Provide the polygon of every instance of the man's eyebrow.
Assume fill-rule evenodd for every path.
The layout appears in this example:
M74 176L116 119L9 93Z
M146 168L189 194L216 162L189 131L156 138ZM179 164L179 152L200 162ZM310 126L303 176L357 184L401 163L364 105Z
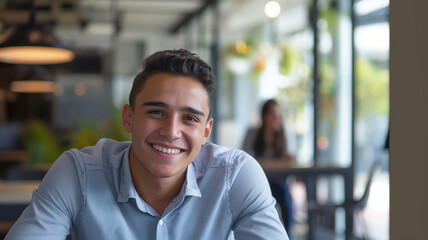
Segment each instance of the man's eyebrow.
M145 107L147 106L167 108L169 107L169 105L163 102L157 101L151 101L143 103L144 108ZM194 114L204 117L205 116L204 112L201 111L191 107L182 107L180 110L184 112L188 112Z
M151 102L147 102L143 103L144 108L145 106L149 106L162 107L166 108L169 106L166 103L158 101L149 101Z
M185 112L189 112L203 117L206 115L203 112L193 108L189 107L184 107L180 109Z

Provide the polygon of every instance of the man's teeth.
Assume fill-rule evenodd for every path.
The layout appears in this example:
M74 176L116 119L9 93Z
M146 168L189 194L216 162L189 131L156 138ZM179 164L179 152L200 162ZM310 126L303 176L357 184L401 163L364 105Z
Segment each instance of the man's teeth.
M165 153L169 154L173 154L180 153L181 151L180 149L168 148L162 147L158 145L154 144L152 145L155 150Z

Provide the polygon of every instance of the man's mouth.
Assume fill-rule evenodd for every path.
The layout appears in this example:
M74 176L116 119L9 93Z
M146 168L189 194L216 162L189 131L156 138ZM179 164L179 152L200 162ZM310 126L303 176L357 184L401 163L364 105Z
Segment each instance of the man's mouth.
M152 148L160 152L168 154L176 154L181 152L184 150L177 148L168 148L160 146L155 144L151 144Z

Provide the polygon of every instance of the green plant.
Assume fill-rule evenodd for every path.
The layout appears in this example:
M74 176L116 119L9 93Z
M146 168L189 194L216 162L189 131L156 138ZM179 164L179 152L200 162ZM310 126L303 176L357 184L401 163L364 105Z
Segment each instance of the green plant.
M297 65L302 64L301 61L299 54L295 49L295 48L288 46L283 46L281 49L281 58L279 61L279 69L280 73L286 76L291 75L292 71Z
M45 123L40 120L32 120L26 125L26 130L23 135L23 141L24 145L28 152L28 157L27 162L31 164L52 164L60 155L64 149L60 146L54 133Z
M81 148L94 145L102 138L110 138L119 141L127 141L131 139L130 135L123 131L121 117L121 109L111 105L111 118L107 119L92 119L85 117L79 117L78 120L80 123L80 129L73 130L67 140L68 144L61 145L61 136L57 133L44 122L39 120L30 120L23 135L23 139L24 145L28 152L28 164L53 164L59 156L66 150L72 148Z
M357 59L356 64L356 96L358 105L357 106L357 114L360 116L366 116L372 113L380 115L388 114L389 110L389 70L379 67L368 61L363 59Z
M124 130L122 126L121 112L121 108L116 107L113 105L111 105L111 117L108 119L94 119L79 117L78 121L80 122L81 128L80 130L75 132L73 139L74 143L73 147L80 149L81 148L94 145L102 138L108 138L113 139L117 141L127 141L131 140L130 134L127 134Z

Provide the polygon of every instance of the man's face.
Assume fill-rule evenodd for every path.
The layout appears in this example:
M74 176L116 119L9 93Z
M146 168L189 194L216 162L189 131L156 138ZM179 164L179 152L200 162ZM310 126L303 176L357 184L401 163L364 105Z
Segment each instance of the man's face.
M202 83L190 77L178 76L166 73L157 73L147 79L141 91L136 97L133 111L129 105L125 105L122 116L125 131L132 134L132 144L130 156L131 165L136 164L141 172L157 178L183 177L189 164L194 161L202 146L207 140L211 132L213 120L208 118L209 110L208 95Z

